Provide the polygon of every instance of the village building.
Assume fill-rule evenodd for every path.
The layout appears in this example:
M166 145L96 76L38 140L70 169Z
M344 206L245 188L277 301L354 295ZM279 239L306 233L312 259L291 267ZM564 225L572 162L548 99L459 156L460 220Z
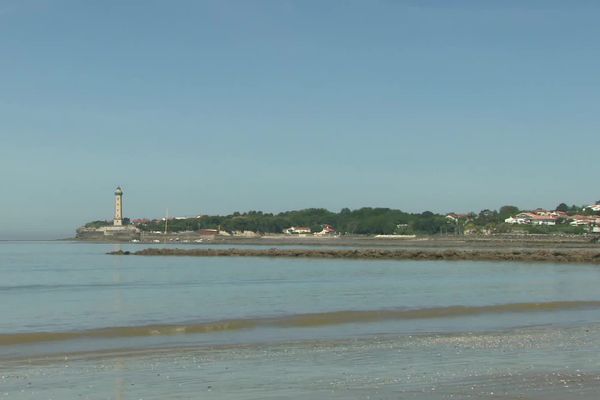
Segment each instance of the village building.
M570 222L568 223L572 226L587 226L600 225L600 217L593 215L575 215L570 217L569 216Z
M545 215L541 215L533 212L523 212L516 215L517 216L507 218L504 222L510 224L538 225L556 225L558 217L549 213L544 210Z
M309 234L312 232L311 231L310 227L295 227L293 226L289 228L283 230L283 233L288 234Z
M327 224L325 224L320 232L315 233L316 236L324 236L333 235L337 232L336 231L331 225Z
M446 215L446 219L447 219L454 223L459 221L460 220L467 220L471 219L471 215L469 214L464 214L450 213Z
M235 237L240 237L251 238L260 237L260 234L254 231L248 230L235 230L231 232L231 235Z
M600 204L593 204L595 205L590 205L585 207L584 210L589 210L595 212L600 212Z

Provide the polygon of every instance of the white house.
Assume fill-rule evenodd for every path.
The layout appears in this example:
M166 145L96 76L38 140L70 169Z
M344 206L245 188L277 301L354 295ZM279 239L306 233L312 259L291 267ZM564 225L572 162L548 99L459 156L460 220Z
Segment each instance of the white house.
M558 218L556 216L548 215L535 215L533 219L529 222L533 225L556 225L556 222Z
M467 220L470 219L471 216L468 214L464 214L450 213L446 215L446 219L447 219L452 222L457 222L461 219Z
M504 220L505 223L512 224L526 224L526 220L522 218L517 218L516 216L514 217L510 217Z
M595 212L599 212L600 210L600 204L596 204L594 205L590 205L585 207L584 210L591 210Z
M532 213L520 213L516 215L516 216L505 219L505 223L514 224L531 224L532 219L536 216Z
M308 227L297 227L291 226L293 227L288 228L283 231L283 233L288 234L304 234L311 233L311 229Z
M600 223L600 219L596 216L579 215L575 215L571 217L570 225L575 226L586 226L598 224Z
M315 235L319 236L323 236L332 235L336 233L336 231L331 225L327 224L325 224L320 232L315 233Z
M558 217L554 215L539 215L535 213L526 212L520 213L513 217L506 218L504 223L515 224L540 225L556 225Z

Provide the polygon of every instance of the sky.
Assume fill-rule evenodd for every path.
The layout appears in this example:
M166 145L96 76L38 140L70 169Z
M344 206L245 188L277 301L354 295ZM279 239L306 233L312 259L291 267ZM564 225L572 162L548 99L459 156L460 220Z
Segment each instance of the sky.
M69 237L84 222L113 217L113 191L118 184L124 190L124 215L133 218L169 215L223 214L251 210L272 212L313 207L329 208L390 207L407 211L466 212L509 205L554 208L558 203L588 204L600 199L598 151L600 120L600 1L472 1L460 0L298 1L12 0L0 1L0 239Z

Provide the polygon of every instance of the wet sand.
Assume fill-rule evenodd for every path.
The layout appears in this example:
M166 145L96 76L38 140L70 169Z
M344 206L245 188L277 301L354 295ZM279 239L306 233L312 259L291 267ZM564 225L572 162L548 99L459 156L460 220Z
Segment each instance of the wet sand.
M41 398L65 399L136 398L150 399L179 398L250 399L267 398L305 399L314 398L353 399L486 399L490 398L547 400L570 399L595 400L600 389L600 366L596 356L600 348L600 327L595 324L573 328L531 328L492 333L428 334L404 336L385 336L327 341L308 341L228 346L194 347L132 351L126 349L104 353L72 354L47 359L23 360L9 360L0 364L0 385L3 398L25 400Z
M456 261L463 260L537 262L600 264L600 249L581 248L569 249L533 249L529 250L511 249L482 249L472 250L450 249L442 250L426 248L418 249L314 249L310 248L300 249L283 249L279 248L261 249L227 248L229 249L207 248L179 249L166 248L149 248L133 252L119 250L107 254L114 255L159 256L227 257L277 257L300 258L341 259L390 260L435 260Z

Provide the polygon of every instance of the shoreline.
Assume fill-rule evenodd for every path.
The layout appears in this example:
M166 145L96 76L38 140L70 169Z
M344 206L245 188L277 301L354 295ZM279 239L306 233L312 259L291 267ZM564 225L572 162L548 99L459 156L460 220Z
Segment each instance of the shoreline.
M352 343L371 343L374 337L381 341L393 341L397 340L416 341L423 341L432 338L450 341L454 338L473 337L505 338L514 335L535 334L541 331L553 330L566 331L586 331L600 329L600 325L596 323L584 323L572 325L542 326L518 326L496 329L473 331L469 330L459 331L429 331L405 333L387 333L379 335L368 335L350 338L341 336L327 338L283 339L248 342L181 344L165 344L147 347L137 347L132 345L113 348L70 351L62 350L34 355L13 355L0 358L3 363L0 369L20 365L24 362L31 366L39 366L60 363L67 361L73 362L98 361L112 359L147 357L161 357L177 355L183 355L190 352L200 352L204 353L225 352L233 350L246 350L293 346L345 346Z
M161 256L216 257L262 257L338 259L385 260L460 261L468 260L473 261L548 262L559 263L600 264L600 249L590 250L575 249L571 250L553 250L549 249L525 250L496 249L464 250L448 249L444 250L428 249L403 249L399 250L381 249L282 249L275 248L267 249L241 249L237 248L219 249L187 249L148 248L133 252L120 250L106 253L110 255Z

